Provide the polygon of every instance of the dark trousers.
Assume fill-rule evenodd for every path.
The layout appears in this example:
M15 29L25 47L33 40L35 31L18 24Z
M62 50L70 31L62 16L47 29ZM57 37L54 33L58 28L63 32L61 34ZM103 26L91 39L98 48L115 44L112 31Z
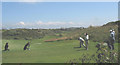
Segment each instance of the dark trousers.
M85 40L86 48L87 51L88 49L88 40Z
M114 50L114 45L115 41L112 37L110 40L110 49L113 50Z
M7 49L6 47L4 51L8 51L7 50L9 51L8 47Z
M83 43L85 42L81 41L80 42L80 49L82 44L85 48L86 48L84 44Z
M111 44L111 50L114 50L114 44Z

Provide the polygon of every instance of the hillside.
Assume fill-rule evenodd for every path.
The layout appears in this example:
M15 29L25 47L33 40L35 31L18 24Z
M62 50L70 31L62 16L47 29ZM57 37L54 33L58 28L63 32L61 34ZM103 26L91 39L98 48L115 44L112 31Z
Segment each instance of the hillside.
M51 39L64 37L68 37L74 39L76 39L80 36L84 37L84 33L87 32L90 36L90 40L95 41L95 42L98 41L103 41L108 39L109 35L109 30L111 29L115 29L116 33L116 38L118 38L118 22L120 21L117 21L113 22L109 22L109 23L102 25L104 26L99 26L97 27L91 26L87 28L82 28L84 27L78 28L72 28L74 27L69 28L53 29L18 29L2 30L2 38L5 39L13 39L18 40L22 39L26 40L37 39L41 39L45 37L46 36L54 36L54 38L51 37Z

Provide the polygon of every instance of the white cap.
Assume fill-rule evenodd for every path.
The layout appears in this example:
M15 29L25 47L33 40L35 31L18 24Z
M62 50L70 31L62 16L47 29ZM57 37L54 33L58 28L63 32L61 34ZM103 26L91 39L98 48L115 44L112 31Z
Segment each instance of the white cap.
M112 32L112 30L109 31Z

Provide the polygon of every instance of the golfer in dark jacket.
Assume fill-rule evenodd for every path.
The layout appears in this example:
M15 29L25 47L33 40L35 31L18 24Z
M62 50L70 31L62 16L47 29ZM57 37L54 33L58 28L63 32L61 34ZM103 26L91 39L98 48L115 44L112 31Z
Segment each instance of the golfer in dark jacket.
M24 50L27 50L25 49L30 50L29 47L30 47L30 43L29 42L24 46Z
M8 43L6 43L5 46L5 50L3 51L7 51L8 50L9 52L8 46L9 48Z

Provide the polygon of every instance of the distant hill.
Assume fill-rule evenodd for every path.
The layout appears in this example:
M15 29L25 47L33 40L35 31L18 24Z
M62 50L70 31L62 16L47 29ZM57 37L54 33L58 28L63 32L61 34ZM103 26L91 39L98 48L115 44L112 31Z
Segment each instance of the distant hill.
M110 22L106 24L102 25L105 26L114 25L118 25L118 24L120 21L116 21L114 22Z
M74 39L76 39L77 40L79 36L85 37L84 36L84 34L85 32L89 34L90 36L90 40L95 41L101 41L108 40L109 34L109 30L111 29L115 29L116 33L116 38L118 38L118 22L120 21L116 21L114 22L110 22L106 24L105 24L102 26L97 27L91 26L87 28L82 27L78 28L70 27L72 28L68 28L52 29L12 29L8 30L4 29L2 31L2 38L5 39L17 39L15 40L23 39L25 40L38 39L44 38L46 36L54 36L58 38L64 37L68 37Z

